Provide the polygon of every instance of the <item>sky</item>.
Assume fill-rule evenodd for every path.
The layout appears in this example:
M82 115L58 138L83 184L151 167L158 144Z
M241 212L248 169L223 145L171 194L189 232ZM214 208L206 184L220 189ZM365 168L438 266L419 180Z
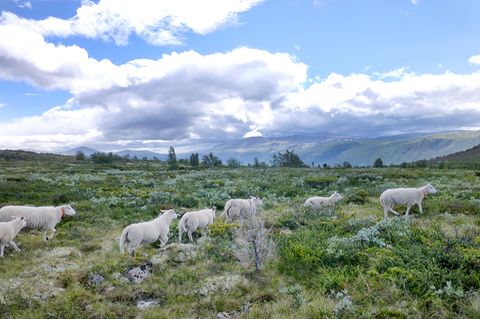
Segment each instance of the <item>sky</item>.
M226 141L258 136L273 137L307 134L311 136L370 137L411 133L424 133L463 129L480 130L480 0L222 0L107 0L89 1L67 0L0 0L0 149L21 149L56 152L82 146L108 151L127 149L150 150L164 153L172 145L178 152L202 149Z

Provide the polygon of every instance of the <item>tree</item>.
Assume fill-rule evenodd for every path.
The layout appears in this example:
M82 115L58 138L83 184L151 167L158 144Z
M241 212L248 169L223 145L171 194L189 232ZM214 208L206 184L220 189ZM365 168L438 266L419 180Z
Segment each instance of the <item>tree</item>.
M199 161L199 157L198 153L192 153L190 156L189 161L191 166L194 167L198 167L200 163Z
M328 168L328 164L327 163L323 163L323 168L326 169Z
M169 149L167 162L169 166L170 169L175 170L178 168L178 165L175 151L173 147L170 147Z
M75 159L79 161L84 161L86 157L85 154L81 151L77 151L75 155Z
M299 156L292 150L291 151L287 150L286 151L285 153L278 152L280 153L273 155L272 161L272 165L275 167L306 167L305 163L301 160Z
M348 161L344 161L343 164L343 168L352 168L352 166Z
M229 158L227 161L227 166L231 168L236 168L241 166L241 165L240 161L234 158Z
M260 167L260 163L258 158L256 156L254 159L254 165L252 166L256 167Z
M378 168L384 167L383 166L383 162L381 158L380 157L376 159L373 164L373 167Z
M221 166L222 164L222 162L219 157L215 156L211 151L208 155L204 155L202 158L202 163L207 167L212 167Z
M256 207L252 203L252 199L249 200L250 206L250 211L248 215L245 219L241 221L240 227L237 228L235 242L236 249L235 254L239 261L246 266L254 265L256 271L259 272L267 259L273 250L273 243L269 238L265 223L256 213Z
M95 152L97 153L93 153L90 157L93 163L100 164L108 164L113 163L116 159L118 162L122 158L118 155L111 152L107 153L108 154L101 152Z

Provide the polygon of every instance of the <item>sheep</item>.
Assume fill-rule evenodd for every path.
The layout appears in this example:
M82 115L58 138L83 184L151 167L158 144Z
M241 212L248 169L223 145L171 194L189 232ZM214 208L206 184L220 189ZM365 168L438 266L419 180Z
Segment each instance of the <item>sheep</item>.
M183 215L180 220L179 225L179 241L181 244L183 233L186 232L190 241L193 241L192 235L199 227L202 231L202 235L205 235L205 231L208 225L212 224L215 217L216 210L215 206L210 209L205 209L197 211L188 212Z
M21 229L25 227L27 223L24 217L14 217L14 219L8 222L0 222L0 257L4 259L4 246L12 246L17 252L21 250L17 246L13 241L13 240Z
M263 201L259 197L251 196L250 199L231 199L225 203L225 207L223 212L220 216L226 215L226 221L230 221L236 218L240 218L242 220L250 215L251 211L255 212L259 206L263 205ZM250 206L253 205L253 207Z
M123 255L126 246L129 255L134 256L136 247L143 243L152 243L160 239L160 247L164 247L168 240L169 228L172 221L177 218L176 212L172 209L168 210L162 210L158 217L150 221L146 222L131 224L124 229L119 240L120 251Z
M422 204L422 200L429 194L434 194L438 191L429 183L424 186L417 188L404 188L388 189L383 192L380 197L380 202L384 209L384 219L387 219L389 211L397 216L401 215L392 208L397 204L404 205L408 206L405 215L408 216L410 210L413 205L418 205L420 213L424 214L423 213Z
M316 196L308 198L304 203L304 207L308 207L316 210L321 208L322 207L330 206L334 205L343 198L339 193L335 191L333 194L328 197L324 197Z
M0 209L0 222L11 221L14 217L12 216L25 217L26 223L26 228L34 229L38 229L42 231L42 238L44 242L53 238L56 231L55 227L62 219L65 215L72 216L76 215L75 211L69 204L56 207L50 206L41 206L37 207L33 206L5 206ZM47 232L51 231L51 238L47 237Z

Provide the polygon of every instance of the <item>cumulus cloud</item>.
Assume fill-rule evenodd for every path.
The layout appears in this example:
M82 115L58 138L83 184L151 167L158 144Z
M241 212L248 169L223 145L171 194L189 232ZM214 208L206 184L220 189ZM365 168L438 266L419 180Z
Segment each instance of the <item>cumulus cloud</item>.
M377 79L365 74L352 74L347 76L332 74L325 79L314 83L309 87L289 95L284 113L280 116L276 127L269 129L279 133L287 127L289 131L306 132L325 132L351 136L375 136L422 131L432 131L456 129L460 127L480 127L480 73L458 74L447 72L442 74L405 74L393 81Z
M125 45L130 35L134 34L143 38L151 44L160 45L177 45L182 43L181 33L192 32L199 34L206 34L215 30L222 26L237 23L239 13L245 12L263 0L208 0L204 1L186 0L170 0L162 1L140 0L101 0L97 3L90 1L83 1L81 7L77 9L76 15L69 19L62 19L54 17L50 17L43 20L34 20L22 18L10 13L3 13L0 19L4 24L18 25L46 36L66 37L71 36L81 36L113 41L119 45Z
M45 90L66 90L73 96L62 106L57 106L40 115L17 119L0 125L0 147L36 149L46 151L83 144L96 145L107 150L132 147L157 149L170 145L179 145L184 149L198 149L210 144L243 137L285 135L306 133L351 136L378 136L388 134L480 127L480 71L462 75L448 72L440 74L415 74L404 67L384 73L343 75L333 73L325 78L308 78L306 65L289 54L242 47L230 51L204 55L194 51L176 52L164 55L157 60L139 58L117 66L109 60L95 60L83 48L51 43L45 38L49 30L62 30L62 26L34 29L42 24L30 25L30 20L22 20L11 14L3 14L0 24L0 79L23 81ZM110 36L113 28L92 34ZM49 20L64 26L66 20ZM127 28L123 35L137 32ZM73 20L86 21L78 14ZM198 33L209 28L195 27ZM83 6L96 7L92 2ZM72 34L68 26L65 35ZM472 57L470 63L476 63L476 57ZM254 2L242 2L245 6Z
M32 31L14 26L15 36L4 26L0 26L0 34L5 29L4 36L11 35L11 39L0 37L0 65L6 66L0 70L0 76L6 79L26 81L44 89L60 89L69 90L73 97L67 106L54 108L38 117L28 118L0 127L1 144L5 145L8 140L28 145L39 144L38 149L45 147L44 140L47 135L53 141L59 138L59 142L50 146L65 143L62 133L68 131L76 136L75 142L101 139L106 142L117 141L162 140L218 142L220 138L241 138L254 124L263 125L268 122L271 103L284 99L288 93L296 90L306 78L307 67L288 54L245 48L240 48L227 52L205 55L192 51L168 54L157 60L139 59L117 66L106 60L100 61L90 58L84 50L75 46L56 46L46 42L44 38ZM35 45L37 54L19 54L26 45ZM10 139L9 131L16 131L15 135L21 139ZM8 43L15 38L24 40L12 45ZM18 126L29 130L11 130Z
M469 63L474 64L480 65L480 55L475 55L477 56L471 56L469 59Z
M0 78L8 80L23 81L44 89L59 89L77 92L99 87L109 87L113 85L126 85L128 81L121 73L119 68L107 59L99 61L89 57L87 51L77 46L71 46L57 45L47 42L42 35L17 25L7 24L0 24Z

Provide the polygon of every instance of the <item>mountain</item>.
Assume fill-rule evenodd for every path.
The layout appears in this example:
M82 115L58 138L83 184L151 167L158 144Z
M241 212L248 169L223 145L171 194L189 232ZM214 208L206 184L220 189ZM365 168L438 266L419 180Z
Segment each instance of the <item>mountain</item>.
M294 150L305 163L319 165L326 163L330 165L341 164L346 161L354 165L371 165L376 158L380 157L385 164L399 164L403 162L413 162L425 159L431 159L466 150L480 144L480 131L454 131L445 133L427 134L410 134L378 137L369 139L321 136L305 136L299 135L273 138L255 137L221 143L209 149L195 150L201 156L210 152L219 157L225 162L229 158L235 158L244 163L253 163L255 156L260 161L269 163L273 155L286 150ZM122 150L114 153L124 157L127 153L131 157L166 160L168 155L145 150ZM77 151L81 151L88 156L98 151L87 147L79 147L63 153L64 154L74 155ZM190 153L177 153L177 158L188 158Z
M457 152L452 154L440 157L433 159L433 162L441 163L442 162L456 163L469 164L480 164L480 144L461 152Z
M154 152L146 150L121 150L123 151L113 152L121 156L129 155L130 159L136 156L139 160L145 157L150 160L157 159L162 160L166 160L168 157L168 155Z
M269 162L274 154L290 149L295 151L302 159L306 163L314 162L316 165L326 163L330 165L340 164L346 161L354 165L371 165L376 158L380 157L385 164L398 164L404 162L411 162L423 159L429 159L465 150L474 146L480 144L480 131L455 131L446 133L428 134L422 134L389 136L371 139L293 136L289 137L275 138L254 137L220 144L211 149L200 152L202 154L212 152L224 160L233 157L244 163L251 163L256 156L260 161Z

